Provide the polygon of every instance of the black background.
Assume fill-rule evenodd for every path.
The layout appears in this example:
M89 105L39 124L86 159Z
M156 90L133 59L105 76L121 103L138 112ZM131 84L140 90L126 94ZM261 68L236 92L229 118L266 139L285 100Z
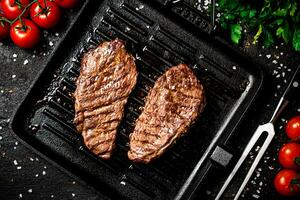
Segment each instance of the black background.
M59 26L50 31L43 31L43 38L40 44L34 50L23 50L16 47L9 41L3 41L0 45L0 164L0 199L98 199L97 192L83 183L74 180L69 176L37 155L31 150L23 145L13 136L12 131L9 126L10 119L14 111L26 94L26 92L46 61L53 51L55 47L63 36L71 21L79 8L74 10L65 12ZM287 83L294 70L300 62L300 56L291 49L279 42L272 48L266 49L259 45L252 45L250 38L244 38L243 43L239 48L245 55L249 57L256 63L261 65L266 72L266 86L252 110L244 121L237 135L237 140L231 144L237 146L240 151L244 148L246 142L257 125L265 121L269 118ZM300 103L293 102L282 115L275 126L276 132L276 136L244 192L241 199L255 199L257 194L259 199L281 199L274 190L272 182L276 173L280 168L277 160L277 153L280 147L283 143L288 141L284 132L283 127L286 122L285 120L300 113ZM211 179L210 183L203 187L196 194L195 199L210 199L215 195L220 184ZM231 198L238 185L236 181L225 195L227 200ZM251 163L251 157L248 162Z

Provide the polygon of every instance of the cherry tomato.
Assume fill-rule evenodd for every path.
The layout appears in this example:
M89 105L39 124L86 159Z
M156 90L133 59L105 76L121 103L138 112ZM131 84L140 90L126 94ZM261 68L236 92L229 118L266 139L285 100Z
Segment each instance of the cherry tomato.
M288 121L288 122L286 126L286 130L285 128L288 137L291 139L296 140L300 139L300 116L296 116L292 118Z
M280 164L284 167L289 169L300 170L300 144L292 142L290 143L284 144L281 148L279 152L279 157L278 157Z
M8 23L4 20L3 19L3 15L0 14L0 40L7 38L9 34L10 27L9 23Z
M67 9L70 9L75 7L78 3L78 0L54 0L56 4L57 3L60 7Z
M280 171L279 171L276 176L274 180L274 184L276 191L280 194L284 196L294 196L298 194L300 194L300 190L299 186L300 180L299 174L296 171L288 169L284 169Z
M31 18L36 24L42 28L47 29L52 28L59 22L61 15L61 11L57 4L48 0L46 2L46 6L45 3L43 0L39 0L39 2L34 3L30 8L30 14Z
M5 17L9 19L9 20L13 20L17 18L22 12L26 6L30 3L29 0L3 0L1 3L3 12L4 12ZM28 11L26 11L22 17L27 17L28 15Z
M12 26L10 30L10 36L13 42L18 46L22 48L31 48L33 47L39 42L40 38L40 31L39 29L31 20L27 19L22 19L22 21L20 20L16 21Z

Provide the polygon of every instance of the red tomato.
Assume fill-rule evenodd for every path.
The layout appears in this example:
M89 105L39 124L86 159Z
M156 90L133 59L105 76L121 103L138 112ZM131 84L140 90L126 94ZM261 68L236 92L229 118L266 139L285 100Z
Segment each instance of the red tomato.
M1 6L4 13L5 17L11 20L13 20L17 18L22 12L26 6L30 3L29 0L3 0L1 3L2 6ZM26 11L22 17L27 17L28 15L28 11Z
M57 4L48 0L46 2L46 6L43 0L39 0L39 2L34 3L30 8L30 14L31 18L36 24L42 28L47 29L52 28L59 22L61 15L61 11Z
M67 9L70 9L75 7L78 3L78 0L54 0L56 4L57 3L60 7Z
M19 20L15 22L12 26L10 30L10 36L13 42L18 46L22 48L31 48L33 47L39 42L40 38L40 31L39 29L31 20L27 19L22 19L22 21Z
M300 144L292 142L290 143L284 144L281 148L279 152L279 157L278 157L280 164L284 167L289 169L300 170Z
M288 122L286 126L286 130L285 128L287 134L290 139L296 140L300 139L300 116L296 116L292 118L288 121Z
M10 26L8 22L7 24L7 22L3 20L3 17L0 13L0 40L4 39L5 37L6 39L9 34L9 32Z
M274 184L276 191L280 194L284 196L294 196L298 194L300 194L300 190L298 184L300 183L300 179L299 175L296 171L288 169L284 169L280 171L279 171L274 180Z

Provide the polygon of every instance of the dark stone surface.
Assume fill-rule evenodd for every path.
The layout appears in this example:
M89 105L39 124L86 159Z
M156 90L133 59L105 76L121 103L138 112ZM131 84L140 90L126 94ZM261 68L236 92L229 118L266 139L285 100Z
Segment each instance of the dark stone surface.
M23 50L16 47L9 41L4 41L0 47L0 164L0 199L99 199L96 191L85 184L78 181L74 182L73 178L59 170L59 169L38 156L27 147L21 144L13 135L9 123L14 110L24 97L28 89L55 47L64 34L77 10L65 14L61 24L56 28L48 32L44 31L44 36L42 41L36 49L32 50ZM237 134L238 139L230 145L237 147L236 152L241 152L252 131L258 124L266 121L270 116L288 80L295 68L300 62L300 57L298 53L294 53L292 50L281 44L271 49L265 49L260 46L256 46L250 45L251 41L246 38L240 48L243 53L262 66L266 71L266 78L268 87L258 100L256 105L246 119L240 129L243 133ZM280 199L274 190L272 182L275 174L280 168L276 160L278 150L283 143L288 141L282 128L285 123L284 119L287 119L294 115L299 114L300 103L293 103L283 115L276 125L276 136L269 148L252 179L246 188L243 199L255 199L255 195L259 195L259 199ZM213 180L196 193L196 198L212 199L221 183ZM225 195L226 199L230 199L238 185L234 184Z

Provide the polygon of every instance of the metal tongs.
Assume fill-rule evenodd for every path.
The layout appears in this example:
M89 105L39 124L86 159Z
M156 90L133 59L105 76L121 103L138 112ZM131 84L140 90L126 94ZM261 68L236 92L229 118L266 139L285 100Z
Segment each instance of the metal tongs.
M274 123L278 117L286 107L293 98L299 96L300 72L300 64L296 70L289 83L274 112L271 118L268 123L258 126L251 139L247 145L240 158L225 182L218 194L215 200L219 200L233 178L246 158L252 149L264 132L266 132L267 136L255 159L244 180L234 198L234 200L237 200L241 194L244 188L248 182L262 157L273 138L275 134Z

